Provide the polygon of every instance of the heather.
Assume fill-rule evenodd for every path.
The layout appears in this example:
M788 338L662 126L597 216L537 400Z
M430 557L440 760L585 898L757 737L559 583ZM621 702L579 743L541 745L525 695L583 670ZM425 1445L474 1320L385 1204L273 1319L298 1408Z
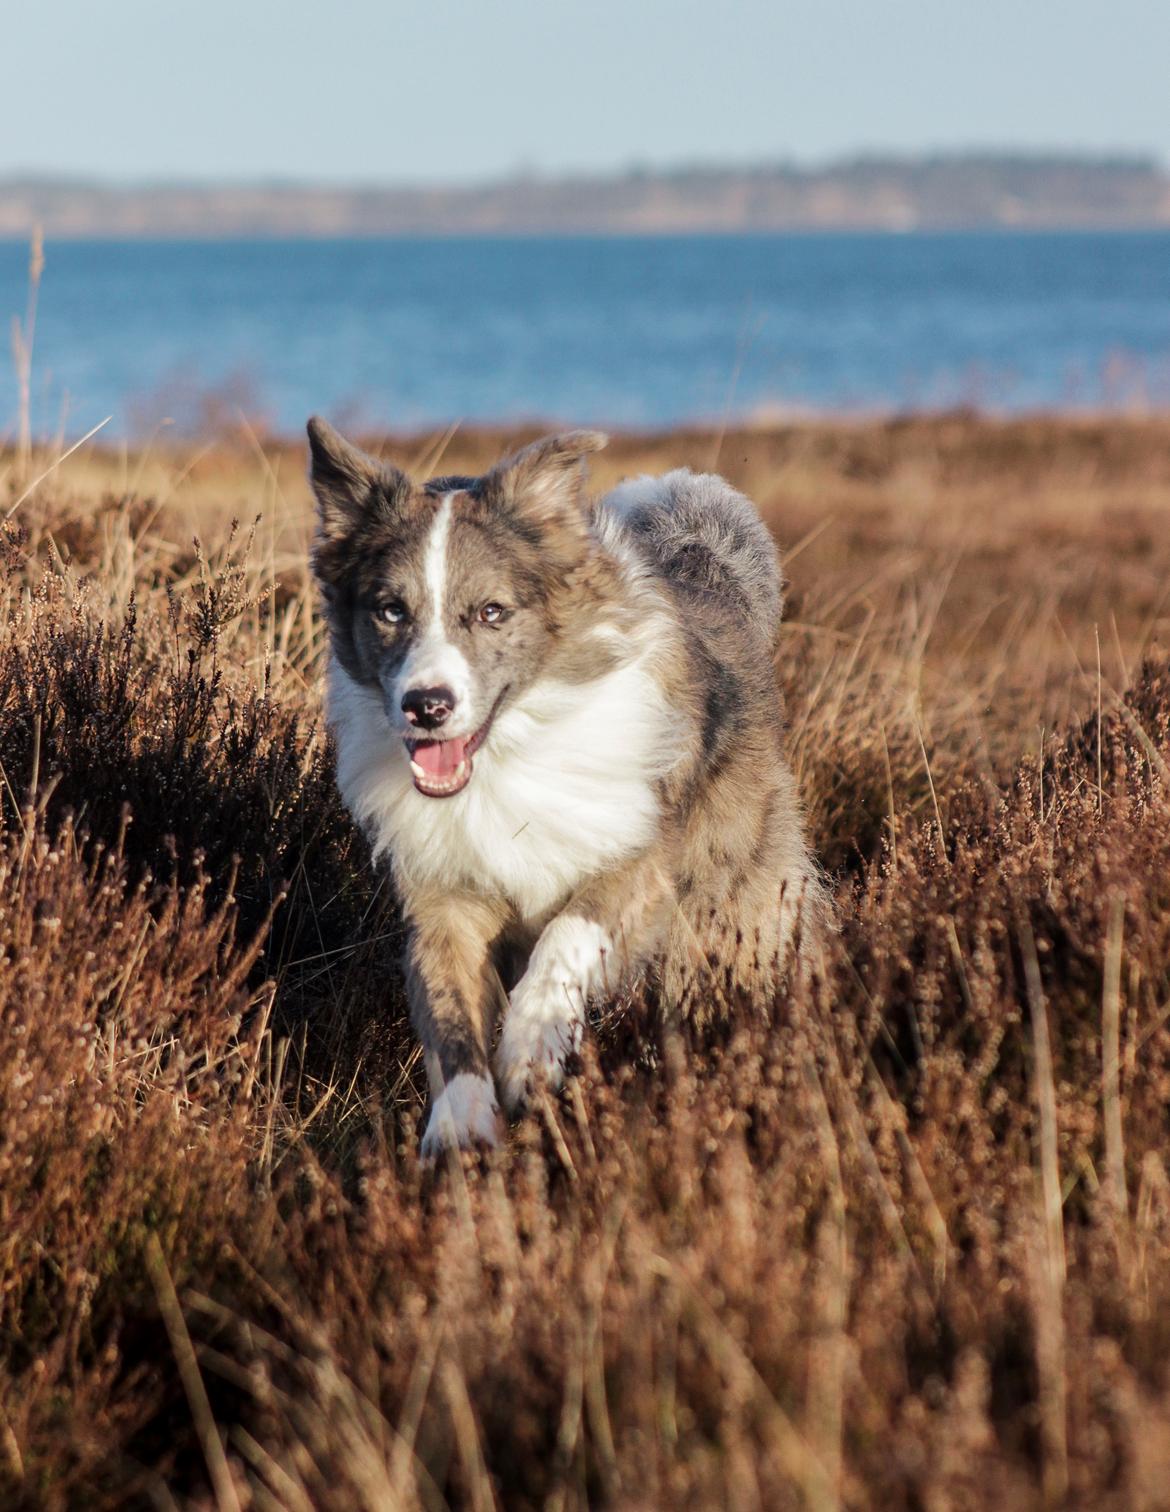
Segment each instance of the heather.
M834 880L840 930L815 981L699 1033L664 1021L634 994L602 1006L577 1079L515 1127L501 1153L422 1172L416 1157L423 1079L403 1016L395 906L338 804L319 702L323 633L304 564L311 517L300 449L227 434L208 450L82 451L53 470L4 525L0 571L0 1504L16 1507L973 1507L1166 1506L1170 1437L1170 1189L1165 1159L1170 1073L1170 531L1170 425L1157 420L992 422L956 417L621 438L596 460L598 480L685 463L718 467L757 498L783 549L792 589L776 674L815 844ZM371 442L420 472L476 470L516 437L460 432ZM0 454L0 515L25 493L24 458Z

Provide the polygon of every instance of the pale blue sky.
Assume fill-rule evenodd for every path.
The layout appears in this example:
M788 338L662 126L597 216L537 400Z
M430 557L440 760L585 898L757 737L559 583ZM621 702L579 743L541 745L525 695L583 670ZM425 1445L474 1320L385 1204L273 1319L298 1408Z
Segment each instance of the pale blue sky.
M271 176L351 181L476 180L524 167L550 171L707 160L819 159L860 150L917 150L974 146L1151 150L1170 162L1170 5L1163 0L607 0L279 0L16 0L3 23L5 61L0 99L0 170L50 170L116 177Z

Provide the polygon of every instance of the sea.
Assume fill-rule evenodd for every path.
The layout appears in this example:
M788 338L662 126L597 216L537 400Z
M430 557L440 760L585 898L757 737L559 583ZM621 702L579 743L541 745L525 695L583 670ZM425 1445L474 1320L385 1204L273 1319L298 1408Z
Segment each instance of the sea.
M44 436L77 437L108 417L107 436L139 441L167 429L183 437L245 420L261 434L294 434L313 411L359 430L403 431L470 423L589 423L632 429L970 408L996 414L1067 410L1131 413L1170 408L1170 232L947 233L553 238L49 242L32 327L30 405L34 430ZM0 243L0 318L29 326L29 248ZM14 431L19 413L17 370L0 349L0 439Z

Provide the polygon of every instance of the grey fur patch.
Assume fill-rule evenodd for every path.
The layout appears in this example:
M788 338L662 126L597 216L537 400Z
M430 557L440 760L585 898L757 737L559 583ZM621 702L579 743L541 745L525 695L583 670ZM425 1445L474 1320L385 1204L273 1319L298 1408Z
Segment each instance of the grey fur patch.
M781 622L784 584L776 548L754 505L721 477L679 469L659 478L641 477L622 484L608 495L600 508L614 512L637 546L669 581L693 592L735 602L772 647L776 642Z

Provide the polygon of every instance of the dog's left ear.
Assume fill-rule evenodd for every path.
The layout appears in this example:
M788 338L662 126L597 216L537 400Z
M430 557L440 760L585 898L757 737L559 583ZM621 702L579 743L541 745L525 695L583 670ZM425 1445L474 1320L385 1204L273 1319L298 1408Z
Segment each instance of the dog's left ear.
M394 508L404 490L409 490L409 480L396 468L373 458L349 442L321 417L313 416L307 424L311 460L310 480L318 502L321 534L327 540L340 540L373 511L388 512Z
M537 441L499 463L488 477L502 489L505 503L538 525L546 527L572 525L583 530L587 517L584 458L609 443L606 434L597 431L579 430L550 436Z

